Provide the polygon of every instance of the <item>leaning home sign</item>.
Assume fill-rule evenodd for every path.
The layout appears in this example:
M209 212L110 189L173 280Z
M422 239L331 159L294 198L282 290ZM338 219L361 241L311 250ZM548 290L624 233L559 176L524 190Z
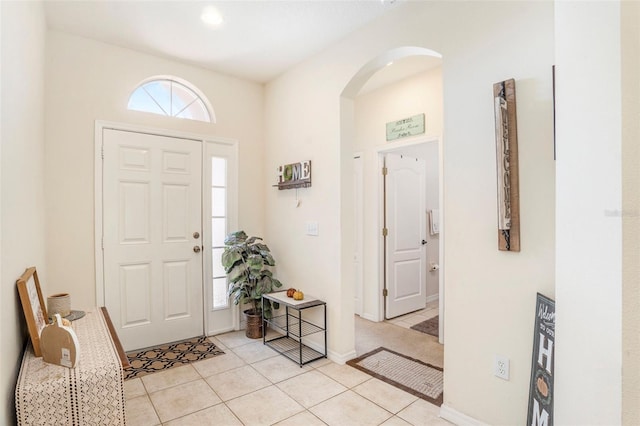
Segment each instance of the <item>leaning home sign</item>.
M537 296L531 376L527 422L528 426L553 426L553 421L554 358L555 326L555 302L548 298L538 293Z

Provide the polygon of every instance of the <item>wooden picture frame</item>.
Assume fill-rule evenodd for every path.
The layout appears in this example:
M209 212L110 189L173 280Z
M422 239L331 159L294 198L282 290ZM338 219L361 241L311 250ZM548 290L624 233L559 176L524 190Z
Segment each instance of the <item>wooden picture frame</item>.
M40 345L40 334L48 322L48 318L46 308L42 294L37 272L35 267L29 267L23 274L16 283L33 348L36 357L42 356Z

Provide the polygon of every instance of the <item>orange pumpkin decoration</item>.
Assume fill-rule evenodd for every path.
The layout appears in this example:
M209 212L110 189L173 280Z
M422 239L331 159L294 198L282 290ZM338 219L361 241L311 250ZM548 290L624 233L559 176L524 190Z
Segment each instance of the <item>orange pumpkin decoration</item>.
M292 288L289 288L286 293L287 297L293 297L295 292L296 292L296 289Z
M302 300L304 299L304 295L302 291L295 291L293 295L293 299L296 300Z

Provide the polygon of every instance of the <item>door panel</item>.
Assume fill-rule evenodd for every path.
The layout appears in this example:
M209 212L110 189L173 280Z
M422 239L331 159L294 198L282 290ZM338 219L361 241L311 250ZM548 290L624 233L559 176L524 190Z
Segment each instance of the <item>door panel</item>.
M119 225L120 244L146 244L150 243L150 232L151 228L150 211L150 186L149 182L136 182L123 180L118 183L120 198L118 205L119 219L120 227Z
M165 213L163 219L163 241L167 243L170 242L187 242L189 239L188 235L190 227L189 219L189 213L187 209L189 205L190 187L187 185L163 184L163 210Z
M128 327L143 324L147 324L151 322L151 318L150 307L151 281L150 263L142 264L121 264L119 267L119 282L121 286L121 297L120 301L122 306L122 327Z
M165 319L174 319L187 317L191 315L189 300L190 300L190 289L189 264L188 260L182 260L180 261L168 261L163 263L164 271L163 275L165 280L164 286L165 292L165 301L171 301L171 303L166 303Z
M388 230L386 241L386 282L388 294L385 300L386 319L393 318L426 307L426 248L421 242L426 236L425 206L426 192L426 168L424 160L387 153L385 160L387 171L385 183L386 226Z
M194 238L194 232L202 233L202 186L201 142L191 140L109 129L103 129L103 215L104 299L125 350L137 349L197 336L203 333L202 251L195 252L193 248L202 246L201 238Z

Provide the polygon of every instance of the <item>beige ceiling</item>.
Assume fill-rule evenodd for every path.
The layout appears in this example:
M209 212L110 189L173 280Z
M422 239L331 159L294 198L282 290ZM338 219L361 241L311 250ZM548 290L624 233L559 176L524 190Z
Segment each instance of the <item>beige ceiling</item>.
M222 1L72 1L46 0L45 5L47 23L50 29L61 31L140 51L170 58L258 82L270 81L287 69L319 52L359 28L395 8L402 6L402 0L302 0ZM224 18L222 26L215 29L206 26L200 19L203 8L211 4L220 11Z

